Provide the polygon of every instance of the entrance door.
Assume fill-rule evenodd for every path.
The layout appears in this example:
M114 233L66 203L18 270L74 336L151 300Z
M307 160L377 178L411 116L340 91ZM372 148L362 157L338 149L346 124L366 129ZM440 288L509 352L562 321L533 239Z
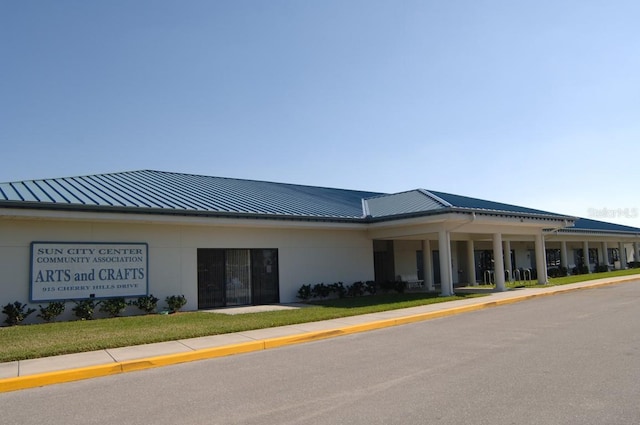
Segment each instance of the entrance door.
M225 272L226 292L226 306L251 304L251 292L250 288L251 278L251 272L249 258L249 250L226 250Z
M373 240L374 254L374 278L376 282L390 282L395 280L394 253L394 248L393 241L381 240Z

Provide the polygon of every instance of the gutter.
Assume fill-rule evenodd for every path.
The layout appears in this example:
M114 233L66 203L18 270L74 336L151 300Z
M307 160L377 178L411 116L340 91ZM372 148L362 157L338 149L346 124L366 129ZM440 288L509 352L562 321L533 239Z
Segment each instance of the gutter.
M222 211L182 210L141 207L103 206L76 204L63 204L17 201L8 201L0 202L0 211L5 208L28 210L53 211L90 212L104 213L143 214L173 216L215 218L248 219L283 221L321 222L331 223L369 224L391 222L412 218L429 217L451 213L458 213L472 216L471 221L475 221L478 216L504 217L540 220L545 221L576 220L572 217L555 215L532 214L493 210L477 210L459 207L447 207L435 210L411 212L389 216L375 217L370 216L367 203L363 200L363 217L351 216L290 215L266 213L250 213Z
M399 214L391 216L373 217L368 218L370 223L375 223L393 221L410 218L423 217L451 213L458 213L472 215L476 220L476 217L481 215L485 216L502 217L524 218L553 221L558 221L562 220L566 221L575 219L573 217L556 215L530 214L505 211L491 210L480 210L458 207L449 207L430 211L424 211Z
M347 223L365 223L366 221L360 217L309 216L305 215L296 216L290 215L269 214L210 211L177 210L173 209L169 210L154 208L128 207L104 207L92 205L44 205L31 203L27 206L23 201L14 205L8 205L5 203L0 203L0 210L8 208L24 210L54 211L77 212L116 213L138 215L149 215L172 216L213 218L251 219L286 221L324 222Z

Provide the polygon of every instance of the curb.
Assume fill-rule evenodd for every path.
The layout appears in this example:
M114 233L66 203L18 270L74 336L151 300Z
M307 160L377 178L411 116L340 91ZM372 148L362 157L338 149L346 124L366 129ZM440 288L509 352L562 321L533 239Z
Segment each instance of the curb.
M218 347L195 350L190 352L165 355L100 365L22 376L12 378L0 379L0 393L106 376L213 358L224 357L239 354L316 341L352 334L435 319L505 305L512 304L532 299L584 289L588 289L625 283L639 280L635 277L611 281L598 282L577 287L559 287L551 291L526 295L500 300L488 301L470 305L450 308L437 311L415 314L404 317L380 320L362 324L346 326L334 329L310 332L288 336L271 338Z

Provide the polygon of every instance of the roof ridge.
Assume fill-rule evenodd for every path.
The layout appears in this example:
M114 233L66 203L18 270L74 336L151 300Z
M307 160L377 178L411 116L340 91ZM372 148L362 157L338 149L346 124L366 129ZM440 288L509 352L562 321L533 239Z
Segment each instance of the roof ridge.
M385 216L398 216L402 215L432 212L437 210L441 212L450 207L449 204L421 189L415 189L406 191L364 199L367 215L377 218Z
M418 191L419 191L427 196L431 197L434 200L440 203L444 206L447 207L453 207L453 205L440 197L425 189L418 189Z
M419 188L417 189L413 189L399 192L395 193L385 193L374 197L364 198L367 200L371 200L400 195L411 193L419 193L442 205L444 207L452 207L452 204L437 196L426 189Z
M400 191L402 192L386 193L380 193L374 196L369 197L365 198L367 200L378 199L380 198L394 196L413 192L417 192L421 190L419 189L410 189L412 190Z
M546 211L531 207L527 207L507 201L494 201L466 195L460 195L448 192L438 191L428 191L441 199L446 198L450 199L451 206L457 209L475 211L507 211L532 215L546 215L563 217L568 218L574 218L573 216L549 211Z

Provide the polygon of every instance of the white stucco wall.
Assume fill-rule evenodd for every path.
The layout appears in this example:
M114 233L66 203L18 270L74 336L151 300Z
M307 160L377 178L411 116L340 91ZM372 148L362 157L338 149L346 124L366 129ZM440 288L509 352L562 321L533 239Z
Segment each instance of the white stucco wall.
M197 248L278 248L279 264L280 302L295 302L298 288L304 284L343 282L347 285L359 280L373 280L374 276L372 242L367 236L365 231L328 229L264 228L224 227L180 224L151 224L88 222L0 218L0 306L19 301L37 309L37 303L29 303L30 244L34 241L71 242L143 242L148 244L149 266L149 292L160 298L159 307L164 307L164 297L171 295L184 294L188 302L184 310L197 310ZM73 304L69 304L65 314L69 317ZM33 314L30 321L34 321L36 314Z

